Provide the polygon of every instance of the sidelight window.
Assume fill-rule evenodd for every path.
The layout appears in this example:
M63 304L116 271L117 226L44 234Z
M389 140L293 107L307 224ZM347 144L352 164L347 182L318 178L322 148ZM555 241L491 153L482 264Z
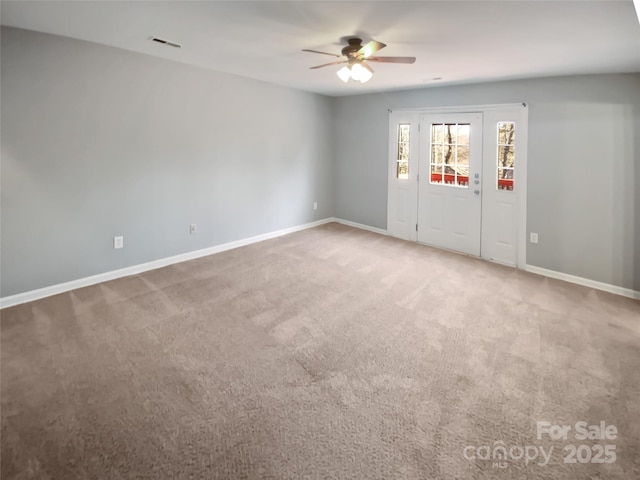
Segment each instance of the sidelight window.
M399 124L398 127L397 156L396 175L398 179L409 179L409 162L410 140L410 124Z
M497 145L498 143L497 156L497 188L500 190L507 190L511 191L514 189L515 147L515 122L499 122L497 126L498 134Z

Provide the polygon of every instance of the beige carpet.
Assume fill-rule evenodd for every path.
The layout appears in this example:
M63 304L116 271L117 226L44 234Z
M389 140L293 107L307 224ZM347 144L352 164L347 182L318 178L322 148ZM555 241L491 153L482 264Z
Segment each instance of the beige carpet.
M639 302L336 224L330 224L273 240L3 310L1 314L2 479L450 479L511 478L640 479L640 306ZM619 430L615 440L576 440L574 426L578 422L613 425ZM536 421L573 426L567 440L536 439ZM612 463L591 463L602 451L605 445L613 445L616 458ZM570 444L580 448L584 463L564 463ZM507 448L505 461L485 460L485 450L499 454L498 444ZM541 448L552 453L545 465L542 456L530 459Z

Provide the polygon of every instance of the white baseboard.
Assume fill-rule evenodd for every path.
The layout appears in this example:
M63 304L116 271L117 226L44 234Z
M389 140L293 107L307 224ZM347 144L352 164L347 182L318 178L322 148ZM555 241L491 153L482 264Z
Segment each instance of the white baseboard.
M531 265L525 265L525 271L568 282L584 286L635 299L640 300L640 292L630 289L605 283L589 279L568 274L547 269Z
M332 222L339 221L331 216L325 219L256 236L178 255L99 274L26 292L0 298L0 309L5 308L40 299L72 290L152 270L170 265L214 254L259 242Z
M338 218L333 218L332 221L345 225L364 230L384 235L388 235L388 231L379 228L373 227L366 225Z
M640 300L640 292L631 289L613 285L589 279L530 265L525 265L524 270L533 273L556 279L561 280L580 285L611 293L635 299ZM385 235L387 235L389 231L333 217L332 221L353 227ZM514 265L507 265L512 267Z
M5 308L40 299L72 290L128 276L137 274L174 264L222 252L314 227L333 222L384 235L389 235L386 230L334 217L330 217L321 220L264 234L178 255L91 276L14 295L0 298L0 309ZM525 265L526 271L604 291L640 300L640 292L634 290L530 265Z

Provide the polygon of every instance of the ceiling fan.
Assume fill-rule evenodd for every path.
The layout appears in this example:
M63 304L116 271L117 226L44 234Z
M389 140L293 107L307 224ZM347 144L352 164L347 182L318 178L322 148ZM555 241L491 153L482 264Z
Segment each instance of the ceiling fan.
M361 38L352 38L348 40L348 45L341 50L341 54L337 54L308 49L303 49L302 51L322 54L345 59L311 67L309 69L316 69L328 66L342 64L347 64L336 73L342 81L347 82L351 79L364 83L370 79L373 74L373 70L367 62L399 63L412 64L416 61L416 57L407 57L371 56L386 46L386 44L372 40L363 46Z

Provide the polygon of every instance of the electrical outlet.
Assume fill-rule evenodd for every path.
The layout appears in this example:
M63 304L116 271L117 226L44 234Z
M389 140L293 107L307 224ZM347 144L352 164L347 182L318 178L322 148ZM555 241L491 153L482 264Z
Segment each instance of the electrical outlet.
M190 228L189 230L190 234L195 234L197 231L197 224L190 224Z
M119 249L123 248L124 244L123 240L123 236L115 236L113 239L113 248L115 249Z
M317 202L314 202L313 205L314 210L317 210L317 206L318 206Z
M533 244L538 244L538 233L531 232L530 235L530 243Z

